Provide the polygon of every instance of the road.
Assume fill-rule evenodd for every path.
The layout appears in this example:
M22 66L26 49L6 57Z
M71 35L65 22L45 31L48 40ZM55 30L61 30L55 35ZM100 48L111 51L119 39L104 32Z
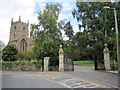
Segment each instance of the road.
M80 66L75 66L75 71L73 72L65 72L66 74L71 75L75 77L78 77L83 79L86 80L92 81L97 83L106 85L111 87L118 88L118 74L114 74L103 71L98 71L94 70L94 67L90 67Z
M116 74L106 73L107 72L94 71L91 66L89 69L88 67L76 66L75 66L75 71L73 72L3 72L2 75L2 88L117 88L118 81L118 77Z

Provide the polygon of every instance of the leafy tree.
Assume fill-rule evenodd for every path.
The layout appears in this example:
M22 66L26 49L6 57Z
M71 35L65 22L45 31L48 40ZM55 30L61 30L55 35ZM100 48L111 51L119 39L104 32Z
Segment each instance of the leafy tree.
M95 51L94 47L87 47L83 49L83 56L87 58L85 59L93 59L93 56Z
M64 28L65 33L67 36L67 38L68 36L70 41L72 37L74 32L71 24L69 20L65 25Z
M116 45L115 44L116 42L115 37L116 39L115 30L115 26L114 15L114 11L112 10L106 10L102 7L106 6L110 6L112 8L116 8L117 13L118 23L120 20L120 12L119 14L120 5L119 5L120 3L114 2L95 2L97 3L89 2L76 2L77 9L76 10L74 9L72 13L74 18L76 18L78 22L83 22L79 24L79 27L80 31L82 29L87 31L88 40L87 46L90 45L88 46L94 47L95 51L96 51L97 57L99 60L103 60L103 54L104 44L107 43L112 55L112 57L115 50ZM118 25L118 29L120 25L120 22ZM86 48L85 46L84 48Z
M59 45L63 43L62 34L59 27L60 25L58 21L58 17L60 12L62 8L60 4L47 4L45 9L44 10L39 12L38 15L38 19L39 23L35 25L36 24L32 24L31 26L32 30L32 33L34 37L35 46L34 46L33 50L36 55L35 55L37 59L43 58L45 56L50 56L50 60L51 64L52 62L56 62L54 61L59 59L58 58Z
M13 61L17 60L17 55L18 51L15 45L8 44L6 47L5 46L2 52L2 57L3 61Z

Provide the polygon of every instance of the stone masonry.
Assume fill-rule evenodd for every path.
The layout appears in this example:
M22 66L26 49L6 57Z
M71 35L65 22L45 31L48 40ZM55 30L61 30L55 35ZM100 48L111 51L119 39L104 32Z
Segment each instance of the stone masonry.
M62 47L62 45L60 45L59 54L59 71L64 71L64 53Z
M22 52L26 52L31 50L31 47L32 49L34 45L32 41L33 40L32 35L30 38L29 35L29 29L28 31L29 22L27 23L21 22L21 18L19 15L19 21L13 22L13 17L11 21L10 33L9 44L14 44L18 49L19 50Z
M49 58L51 57L44 57L44 71L48 71L49 62Z
M105 47L103 52L104 54L104 58L105 70L109 71L110 69L111 71L110 62L110 58L109 49L107 48L107 44L105 44Z

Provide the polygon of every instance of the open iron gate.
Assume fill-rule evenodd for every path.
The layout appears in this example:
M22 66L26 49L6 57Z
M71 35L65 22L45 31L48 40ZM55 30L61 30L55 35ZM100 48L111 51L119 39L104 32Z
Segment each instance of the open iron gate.
M101 59L99 60L96 55L96 51L94 54L94 59L93 57L94 61L94 69L97 70L105 70L104 62L105 61ZM102 55L101 57L103 57Z
M69 54L64 54L64 71L74 71L74 66L73 55Z
M59 61L58 54L56 54L56 57L54 54L51 58L50 56L48 69L50 71L59 71Z

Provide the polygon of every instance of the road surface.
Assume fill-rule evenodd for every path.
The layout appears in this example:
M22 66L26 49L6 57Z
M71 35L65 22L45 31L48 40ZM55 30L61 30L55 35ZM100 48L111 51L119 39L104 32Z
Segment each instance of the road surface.
M117 74L113 74L99 71L94 71L92 67L89 67L75 66L75 71L73 72L13 72L9 71L5 72L2 73L2 88L117 88L118 86L118 76Z

